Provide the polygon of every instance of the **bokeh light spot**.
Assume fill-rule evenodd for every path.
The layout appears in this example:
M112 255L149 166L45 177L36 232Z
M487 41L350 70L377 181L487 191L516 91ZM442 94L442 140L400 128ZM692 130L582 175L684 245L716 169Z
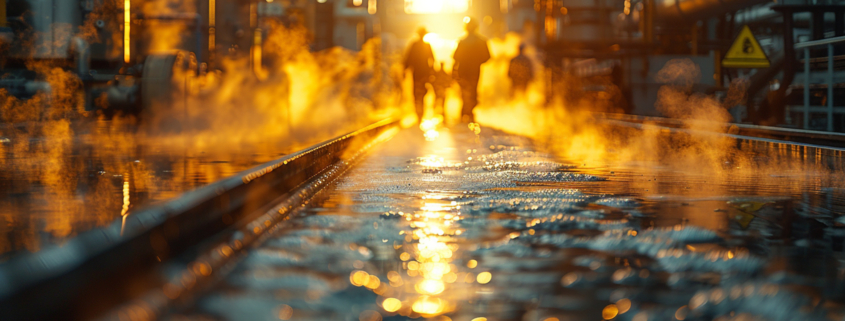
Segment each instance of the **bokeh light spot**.
M362 286L366 284L369 280L369 275L367 272L361 271L354 271L350 276L350 283L356 286Z
M619 314L623 314L627 312L631 307L631 302L629 299L625 298L626 299L617 300L616 305L619 311Z
M618 307L614 304L611 304L607 306L602 310L602 318L606 320L609 320L614 318L618 315L619 311Z
M477 282L480 284L486 284L490 282L492 278L492 274L489 272L482 272L478 274L477 278Z
M278 318L281 320L289 320L292 318L293 314L293 308L288 305L284 305L284 304L279 307L278 314Z
M389 298L384 301L382 305L386 312L395 312L399 310L402 306L402 302L399 300L395 298Z

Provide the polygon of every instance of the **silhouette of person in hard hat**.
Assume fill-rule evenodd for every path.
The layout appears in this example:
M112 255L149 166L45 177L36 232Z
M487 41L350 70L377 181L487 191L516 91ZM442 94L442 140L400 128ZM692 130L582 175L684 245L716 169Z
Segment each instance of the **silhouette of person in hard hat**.
M743 53L744 53L748 54L753 53L754 49L753 45L750 40L751 39L746 38L743 43Z
M466 24L467 36L459 42L453 57L455 62L453 69L453 76L457 81L461 88L463 104L461 118L462 122L474 122L473 108L478 104L478 85L480 77L481 65L490 59L490 54L487 39L478 34L478 25L477 21L473 19L469 19Z
M437 115L445 116L444 108L445 108L446 91L452 84L452 78L446 70L444 63L440 63L440 69L435 72L434 78L434 82L432 83L435 95L435 99L434 114Z
M527 87L534 77L534 73L531 60L524 54L525 45L521 44L519 47L519 54L511 60L509 65L508 74L512 84L511 91L511 96L514 97L517 95L524 95Z
M424 36L428 33L424 27L420 27L417 32L419 38L410 45L406 54L404 64L406 70L409 69L412 71L413 83L413 90L416 114L421 122L424 110L424 98L427 92L427 85L430 81L433 71L432 65L434 61L433 51L430 45L424 41Z

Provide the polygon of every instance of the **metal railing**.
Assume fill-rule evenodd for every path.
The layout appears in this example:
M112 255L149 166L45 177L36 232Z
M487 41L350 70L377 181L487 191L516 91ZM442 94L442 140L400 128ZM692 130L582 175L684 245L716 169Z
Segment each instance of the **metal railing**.
M804 49L804 87L803 108L801 108L803 112L803 129L809 129L810 121L810 113L811 109L818 109L810 107L810 80L811 76L810 65L811 61L810 56L810 52L813 47L827 46L827 73L826 77L827 93L826 105L827 123L827 131L834 131L834 98L833 90L834 86L834 45L845 42L845 36L836 37L799 43L794 45L795 50Z

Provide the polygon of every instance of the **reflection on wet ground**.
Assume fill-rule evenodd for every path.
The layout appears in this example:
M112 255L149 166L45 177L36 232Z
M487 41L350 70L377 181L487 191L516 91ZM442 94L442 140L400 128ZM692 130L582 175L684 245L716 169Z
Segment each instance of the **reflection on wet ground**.
M464 129L442 130L436 140L428 141L416 130L405 130L379 148L310 204L304 215L290 219L277 235L255 250L211 292L198 299L194 307L171 316L175 320L397 320L416 319L468 321L499 320L842 320L845 316L844 218L840 214L845 194L827 174L749 173L738 175L694 174L643 166L587 168L537 152L527 140L482 128L480 135Z
M36 251L50 244L59 244L85 230L110 224L138 206L175 197L185 191L202 186L303 147L309 141L291 142L266 142L260 145L250 144L203 146L193 141L177 144L139 137L131 126L105 121L81 125L58 121L38 124L36 129L0 128L0 262L20 251Z

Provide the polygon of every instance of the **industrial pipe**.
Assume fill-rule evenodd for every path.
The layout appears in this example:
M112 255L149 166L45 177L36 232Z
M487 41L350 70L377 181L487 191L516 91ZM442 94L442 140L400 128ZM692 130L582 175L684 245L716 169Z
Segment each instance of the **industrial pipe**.
M746 9L752 6L769 2L771 0L655 0L654 8L655 12L656 20L664 23L685 21L690 23L712 17L722 15L742 9Z
M126 110L131 109L137 103L137 94L139 90L138 85L133 86L110 86L105 91L109 108L116 108Z
M90 47L87 41L79 37L74 37L71 41L70 45L68 49L69 53L73 56L75 69L76 73L82 78L89 76L90 66Z
M47 95L45 97L52 97L52 87L50 83L43 81L27 81L24 85L25 92L29 95L34 95L40 92Z
M787 91L794 79L796 71L795 67L796 59L794 35L794 17L793 12L787 10L781 12L783 15L783 28L784 32L783 39L784 64L783 67L783 77L778 90L776 94L778 98L775 105L769 107L773 110L778 111L783 111L786 107L786 103L785 99ZM784 114L777 112L772 112L779 116ZM809 56L804 58L809 60Z
M6 89L11 95L20 97L21 96L32 96L40 92L45 93L49 97L51 96L52 88L48 82L42 81L31 81L24 78L11 78L0 79L0 89Z

